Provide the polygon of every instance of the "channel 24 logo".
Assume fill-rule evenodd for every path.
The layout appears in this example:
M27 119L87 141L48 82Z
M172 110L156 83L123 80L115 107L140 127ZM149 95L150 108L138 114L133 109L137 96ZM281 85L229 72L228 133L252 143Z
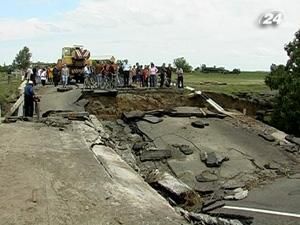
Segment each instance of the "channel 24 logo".
M262 14L259 18L259 25L262 27L273 26L277 26L281 24L284 18L282 13L278 11L273 11Z

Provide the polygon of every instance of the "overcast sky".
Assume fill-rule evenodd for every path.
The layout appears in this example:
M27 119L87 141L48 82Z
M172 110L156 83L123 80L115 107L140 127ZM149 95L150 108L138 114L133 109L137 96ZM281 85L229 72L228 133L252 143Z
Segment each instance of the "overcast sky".
M230 69L237 67L246 70L268 70L272 63L285 63L286 55L283 49L284 44L292 40L294 34L300 27L300 0L159 0L22 0L10 0L1 2L0 27L0 63L10 64L19 50L24 46L28 46L33 54L33 61L39 61L56 62L61 55L61 47L80 43L90 50L93 56L112 55L119 59L128 58L131 63L140 62L144 64L152 62L159 65L164 62L169 63L175 58L183 56L195 67L201 64L224 66ZM258 24L259 15L272 11L281 11L285 17L279 26L262 28Z

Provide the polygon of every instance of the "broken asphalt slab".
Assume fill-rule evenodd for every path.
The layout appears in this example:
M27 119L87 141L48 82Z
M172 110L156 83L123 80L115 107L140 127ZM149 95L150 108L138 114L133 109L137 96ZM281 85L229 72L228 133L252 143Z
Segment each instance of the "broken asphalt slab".
M42 115L47 114L48 111L57 112L84 112L85 110L84 106L76 105L77 101L81 98L82 94L80 89L74 89L70 91L66 92L58 92L54 89L49 87L39 90L38 94L41 95L40 110L40 111Z
M152 183L152 185L153 185L161 191L167 192L166 194L179 204L184 204L190 199L192 199L200 201L200 196L195 192L187 185L173 176L166 172L162 173L157 173L156 177Z
M152 124L156 124L162 122L163 120L163 119L158 117L149 115L146 115L141 119Z
M300 146L300 138L299 137L295 137L291 135L289 135L284 138L289 141L290 141L290 142L295 144L299 146Z
M175 107L177 108L173 108L168 114L169 116L174 117L190 117L194 116L198 117L202 117L204 116L202 111L197 107Z
M173 144L172 146L175 148L179 149L184 155L190 155L194 153L193 149L188 145L183 145Z
M276 140L272 135L264 133L259 133L258 136L259 136L266 140L267 141L271 142L275 142Z
M204 171L200 174L195 177L198 182L209 182L216 181L218 180L218 176L216 175L214 171L213 171L206 170Z
M163 159L167 159L172 157L171 151L169 150L162 150L159 149L155 150L147 150L142 152L140 156L140 160L143 162L148 161L158 161Z
M211 152L207 153L208 152L202 152L200 155L201 160L205 163L207 167L220 167L224 161L228 161L230 159L222 154L220 154L215 152Z
M205 128L206 125L205 124L203 121L201 121L197 120L199 121L195 121L191 123L192 126L196 128Z
M122 117L125 122L137 120L141 120L145 115L145 112L137 110L137 111L124 112L122 115Z

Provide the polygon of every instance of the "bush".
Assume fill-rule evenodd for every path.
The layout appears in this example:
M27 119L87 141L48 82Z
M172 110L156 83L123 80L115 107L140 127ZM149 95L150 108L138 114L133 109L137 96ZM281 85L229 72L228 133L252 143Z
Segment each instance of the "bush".
M189 65L189 64L184 57L182 57L180 58L174 59L174 65L178 68L182 68L184 72L190 73L191 71L192 73L192 68L193 70L192 66Z
M292 133L299 136L300 134L300 71L300 29L295 35L295 39L285 46L285 50L289 58L285 66L283 65L272 65L270 74L265 77L265 83L273 90L278 90L278 95L276 99L276 103L274 112L272 115L272 124L281 129L287 132Z

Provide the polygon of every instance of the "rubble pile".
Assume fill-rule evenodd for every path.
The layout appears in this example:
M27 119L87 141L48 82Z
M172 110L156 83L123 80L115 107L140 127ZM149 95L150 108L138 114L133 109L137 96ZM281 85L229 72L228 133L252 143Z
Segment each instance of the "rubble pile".
M249 142L245 139L248 133L243 136L243 132L252 131L246 129L242 132L237 131L233 134L231 129L236 129L235 121L219 113L215 113L205 108L180 106L172 108L145 111L137 110L122 112L121 118L114 121L102 121L103 129L108 133L109 139L108 143L114 145L118 154L173 206L182 208L180 212L191 224L227 224L231 225L251 224L253 218L247 218L245 221L233 218L226 214L221 215L224 219L215 216L214 211L221 208L230 201L239 201L246 198L253 187L266 184L270 181L288 172L286 163L278 163L267 158L260 159L259 154L249 154ZM267 145L271 145L270 149L278 145L278 139L264 130L251 137L258 141L253 148L263 142ZM295 149L297 140L293 138L293 145L285 149ZM221 130L221 134L213 133L216 127ZM230 135L234 136L232 144ZM246 141L246 146L242 143Z

